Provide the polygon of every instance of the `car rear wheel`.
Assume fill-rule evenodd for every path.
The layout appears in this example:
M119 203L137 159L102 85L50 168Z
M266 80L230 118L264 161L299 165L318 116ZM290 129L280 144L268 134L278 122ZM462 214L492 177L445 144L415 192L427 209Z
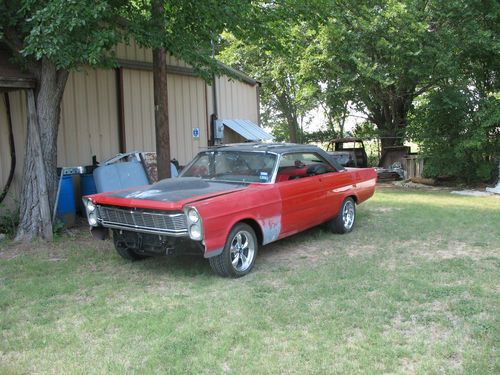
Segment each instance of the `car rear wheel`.
M343 234L352 231L355 222L356 214L356 209L354 200L350 196L344 200L342 204L341 209L336 217L328 222L329 229L334 233Z
M250 272L254 265L258 250L258 242L254 230L248 225L244 223L238 223L231 231L227 239L222 253L215 257L209 258L210 265L214 272L223 277L231 277L235 278L243 276Z
M136 253L134 250L128 247L126 241L115 234L113 236L113 240L115 248L119 255L123 258L127 260L133 260L131 261L141 260L147 258L147 256Z

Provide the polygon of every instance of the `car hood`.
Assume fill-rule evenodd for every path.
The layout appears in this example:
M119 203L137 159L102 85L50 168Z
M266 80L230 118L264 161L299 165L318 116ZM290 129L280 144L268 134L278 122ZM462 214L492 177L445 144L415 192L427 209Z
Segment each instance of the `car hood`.
M199 178L189 177L175 178L162 180L152 185L102 194L107 197L112 198L140 200L144 200L162 202L182 202L183 204L224 194L246 188L249 184L204 180Z

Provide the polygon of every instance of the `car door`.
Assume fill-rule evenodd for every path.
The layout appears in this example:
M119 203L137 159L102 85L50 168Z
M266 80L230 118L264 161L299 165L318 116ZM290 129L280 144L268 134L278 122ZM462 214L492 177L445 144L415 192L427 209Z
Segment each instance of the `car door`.
M326 192L323 184L321 175L316 175L308 176L306 171L318 156L313 153L290 153L282 156L278 172L276 183L280 192L282 202L281 237L287 236L301 231L319 224L324 221L324 207L326 196Z

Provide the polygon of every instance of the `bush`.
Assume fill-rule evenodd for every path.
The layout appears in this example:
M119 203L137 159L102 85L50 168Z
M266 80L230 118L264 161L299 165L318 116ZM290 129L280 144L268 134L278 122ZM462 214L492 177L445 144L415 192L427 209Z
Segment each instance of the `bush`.
M2 209L0 216L0 233L5 234L9 237L14 237L17 227L19 223L19 211L17 210ZM0 208L2 208L1 206L0 204Z
M444 87L429 93L425 99L421 101L410 117L408 133L413 140L419 144L421 152L425 158L425 177L439 177L443 176L452 177L468 182L491 181L496 177L500 145L500 99L492 95L481 99L471 88Z

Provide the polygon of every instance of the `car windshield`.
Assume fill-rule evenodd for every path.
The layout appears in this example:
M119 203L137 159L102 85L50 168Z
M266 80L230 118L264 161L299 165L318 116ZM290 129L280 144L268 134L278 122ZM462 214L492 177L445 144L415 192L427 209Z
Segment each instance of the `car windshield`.
M247 152L225 151L210 151L198 154L191 164L183 170L180 177L200 177L204 179L209 179L223 181L266 183L271 182L273 172L277 159L277 155L263 152Z

